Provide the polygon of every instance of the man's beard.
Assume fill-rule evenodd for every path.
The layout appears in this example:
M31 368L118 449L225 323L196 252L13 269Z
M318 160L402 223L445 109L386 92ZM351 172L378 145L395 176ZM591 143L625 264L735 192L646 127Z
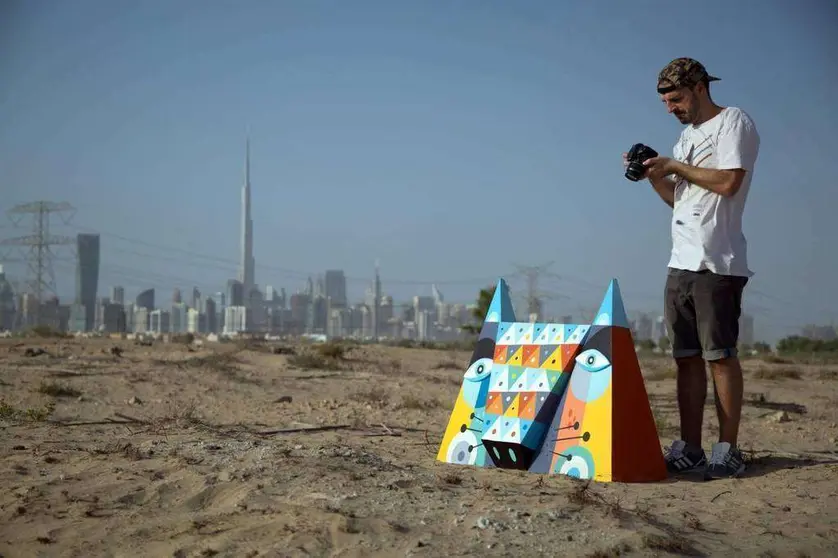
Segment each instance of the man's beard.
M674 113L674 114L682 124L691 124L694 120L693 116L690 112L678 113Z

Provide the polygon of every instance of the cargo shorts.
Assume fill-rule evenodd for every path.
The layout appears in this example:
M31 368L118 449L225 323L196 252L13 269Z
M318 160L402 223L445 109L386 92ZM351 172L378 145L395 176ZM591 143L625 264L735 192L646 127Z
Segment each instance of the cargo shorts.
M693 271L669 268L665 288L665 317L674 359L700 355L708 361L738 356L739 324L743 290L748 281L747 277L716 274L707 270Z

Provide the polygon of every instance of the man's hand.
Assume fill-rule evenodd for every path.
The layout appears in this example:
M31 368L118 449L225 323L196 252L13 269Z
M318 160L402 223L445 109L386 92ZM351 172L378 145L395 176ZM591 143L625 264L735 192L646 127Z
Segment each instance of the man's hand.
M675 185L673 181L667 178L667 175L672 173L669 169L675 161L665 157L658 157L647 160L644 164L646 168L642 179L648 179L655 190L668 206L674 207L674 195ZM624 169L628 166L628 153L622 153Z
M644 161L643 165L648 168L647 177L651 180L662 178L676 173L677 163L674 159L667 157L659 156Z
M629 163L628 160L628 153L624 152L622 155L624 171L627 169ZM641 180L644 179L648 178L649 173L647 169L641 177Z

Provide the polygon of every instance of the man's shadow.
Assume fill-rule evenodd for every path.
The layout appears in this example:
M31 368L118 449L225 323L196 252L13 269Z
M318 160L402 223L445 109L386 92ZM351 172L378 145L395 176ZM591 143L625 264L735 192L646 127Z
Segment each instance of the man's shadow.
M829 464L838 464L838 455L830 452L808 451L803 453L819 457L808 457L804 455L794 455L790 453L786 455L760 451L754 453L765 454L754 457L746 455L746 469L737 479L755 478L771 474L781 470L796 469ZM702 470L672 476L661 482L665 484L690 482L695 483L705 483Z
M746 469L740 478L750 478L764 476L782 470L805 468L814 466L838 463L838 457L835 453L822 451L806 451L797 456L791 452L787 455L761 451L754 453L765 454L746 458Z

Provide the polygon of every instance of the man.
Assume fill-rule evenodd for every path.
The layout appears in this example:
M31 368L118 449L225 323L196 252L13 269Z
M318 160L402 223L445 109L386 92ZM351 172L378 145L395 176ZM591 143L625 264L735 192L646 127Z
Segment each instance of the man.
M657 90L664 105L685 127L674 147L674 158L660 156L645 161L646 176L657 193L673 210L671 226L672 244L665 290L665 312L674 358L677 364L677 394L681 425L681 439L675 441L666 453L667 468L673 474L703 469L706 480L739 476L745 469L744 461L737 444L743 393L743 377L737 353L742 292L752 272L748 269L746 240L742 232L742 217L759 149L760 139L752 119L740 108L719 106L710 98L709 83L720 79L709 75L702 64L690 58L677 58L659 72ZM702 421L707 389L705 360L712 371L719 428L718 442L713 444L709 461L702 447Z

